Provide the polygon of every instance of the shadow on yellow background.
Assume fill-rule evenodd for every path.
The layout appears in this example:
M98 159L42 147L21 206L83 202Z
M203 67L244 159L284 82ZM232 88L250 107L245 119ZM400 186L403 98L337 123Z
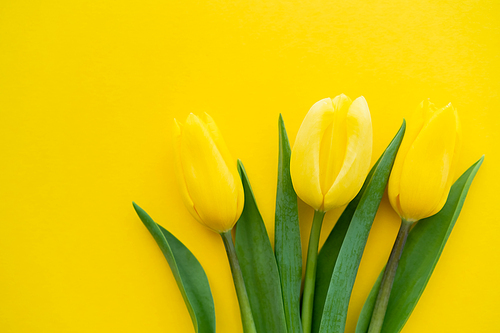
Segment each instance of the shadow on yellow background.
M240 158L245 164L271 238L273 234L274 205L278 146L277 115L282 112L292 144L308 108L319 99L344 93L353 98L364 95L371 109L374 131L374 160L380 155L402 122L425 97L441 106L452 101L463 123L464 142L459 168L461 173L484 153L487 157L471 188L460 217L427 288L403 332L494 332L497 328L500 271L498 237L500 226L498 219L500 96L500 4L495 1L229 1L41 1L3 1L0 6L0 142L1 152L0 197L0 331L5 333L44 332L195 332L171 272L158 247L131 208L133 199L190 248L205 268L214 295L219 333L242 332L236 298L220 237L199 225L183 206L173 173L171 132L172 118L208 111L218 124L234 157ZM388 256L399 226L397 216L384 198L370 235L353 293L346 332L352 333L366 295ZM312 210L300 203L304 250L311 223ZM338 213L329 213L322 235L323 242Z

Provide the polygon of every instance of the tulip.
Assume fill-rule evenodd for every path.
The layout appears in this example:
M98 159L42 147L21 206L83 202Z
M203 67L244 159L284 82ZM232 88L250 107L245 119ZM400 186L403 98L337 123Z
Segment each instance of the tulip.
M401 145L392 170L388 186L388 195L392 206L401 218L401 226L386 266L377 297L372 316L368 333L377 333L381 331L392 287L401 255L411 226L417 221L435 214L440 211L446 202L456 169L461 139L461 129L457 113L451 104L439 109L427 100L422 102L408 122L407 131Z
M353 199L360 190L369 171L372 152L372 129L371 118L367 103L364 97L359 97L352 102L350 98L342 94L333 99L327 98L319 101L312 106L299 129L291 155L290 169L293 186L298 196L315 210L309 243L307 263L302 305L302 324L304 333L310 333L312 324L312 311L318 249L321 227L325 212L331 209L345 205Z
M236 160L232 158L219 130L212 118L206 112L201 118L191 113L183 126L174 119L174 136L176 168L177 177L181 190L184 203L191 214L197 221L221 235L226 250L240 307L242 322L245 333L256 333L254 321L245 285L231 235L231 230L241 215L244 204L244 192L237 168Z
M333 99L327 98L319 101L312 106L305 118L298 132L291 156L290 169L293 185L298 196L305 202L316 210L325 212L331 209L345 205L353 199L359 191L369 171L372 152L372 127L369 109L364 97L359 97L353 102L346 96L342 94Z
M202 224L219 233L231 230L241 215L244 203L244 192L237 168L237 163L232 157L217 126L211 117L205 113L201 118L191 113L183 126L174 119L174 134L177 178L179 182L184 203L193 217Z
M388 195L392 206L402 219L409 221L416 221L433 215L440 211L446 202L453 181L458 159L458 152L461 141L461 130L457 113L451 104L439 109L428 101L423 101L408 123L408 129L397 155L388 185Z

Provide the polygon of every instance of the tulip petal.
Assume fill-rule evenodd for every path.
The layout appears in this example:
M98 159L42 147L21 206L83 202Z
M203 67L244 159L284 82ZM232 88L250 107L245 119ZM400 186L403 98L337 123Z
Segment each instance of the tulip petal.
M431 216L439 212L445 204L447 200L449 192L454 180L454 176L455 176L458 163L457 163L461 146L461 127L457 112L450 103L444 108L451 108L455 118L456 134L456 138L453 155L452 156L451 165L446 185L445 186L441 197L441 201L435 206L433 210L429 216Z
M181 192L182 198L186 207L192 216L200 223L204 224L197 212L194 208L194 204L188 192L181 161L180 156L181 145L182 135L182 125L174 118L173 131L174 149L175 159L175 167L176 177L178 181Z
M243 188L240 181L237 180L241 179L237 169L237 164L230 153L228 148L218 127L213 119L209 114L205 112L202 116L203 121L211 135L211 136L227 166L233 177L236 181L237 189L237 206L235 220L236 222L240 216L244 206L244 193Z
M298 196L309 205L318 210L322 207L323 201L323 196L320 181L320 154L321 142L328 127L333 122L334 112L331 98L325 98L314 104L309 111L304 119L298 132L292 152L290 166L291 175L294 188Z
M237 182L230 168L236 168L234 164L227 165L212 137L211 132L207 127L197 116L190 114L183 129L180 151L180 158L188 192L202 221L213 230L220 232L230 230L236 221L239 191L241 187L241 182Z
M408 152L413 143L424 126L429 120L432 115L432 113L435 109L434 105L427 100L420 103L420 104L409 119L407 130L395 161L388 186L388 196L392 206L401 217L402 214L399 199L400 180L401 178L402 167Z
M449 188L448 184L456 140L456 114L453 108L444 108L436 113L422 129L409 150L403 163L400 181L400 193L399 197L402 216L401 217L411 221L419 220L434 214L440 209L439 205L445 202Z
M346 204L354 198L361 188L370 167L373 141L371 117L367 103L364 97L360 97L353 101L349 108L346 119L346 127L347 141L345 155L341 169L332 186L325 196L324 209L326 211Z
M326 130L322 140L320 151L320 182L323 195L325 195L330 189L338 175L343 165L346 150L347 138L346 120L349 107L352 103L351 99L343 94L342 94L333 98L332 103L334 110L334 116L332 124Z
M235 165L234 171L236 172L234 175L239 178L239 174L237 173L236 162L233 159L218 127L215 122L212 118L208 113L204 113L201 118L202 121L205 125L212 139L216 145L218 150L228 166L231 165Z
M244 190L241 183L240 178L236 178L237 186L237 198L236 214L234 219L235 223L237 222L241 215L244 207L245 198L244 195Z

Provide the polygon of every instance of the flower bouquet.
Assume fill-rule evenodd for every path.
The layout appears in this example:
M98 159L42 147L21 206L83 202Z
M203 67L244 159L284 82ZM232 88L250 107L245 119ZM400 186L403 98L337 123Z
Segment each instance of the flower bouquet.
M462 208L468 189L483 160L479 159L454 182L461 141L461 130L457 112L451 104L439 109L428 101L423 101L406 124L404 120L393 139L370 170L373 137L370 110L363 96L353 100L342 94L332 99L326 98L315 103L308 112L298 132L293 149L289 143L283 119L279 117L279 156L275 219L275 250L271 245L242 161L233 159L213 119L207 113L199 117L190 113L185 123L174 121L173 133L175 148L177 177L185 204L192 216L203 225L220 234L225 247L237 294L244 333L344 333L349 301L367 238L386 187L391 205L401 218L401 227L388 261L367 298L357 322L356 333L396 333L402 330L424 290ZM175 236L158 224L134 202L135 210L159 246L171 268L192 320L195 331L199 333L216 333L214 302L206 274L194 255ZM297 200L297 196L315 210L308 246L305 276L302 276L302 257ZM320 250L319 239L323 219L327 211L344 206L344 210Z

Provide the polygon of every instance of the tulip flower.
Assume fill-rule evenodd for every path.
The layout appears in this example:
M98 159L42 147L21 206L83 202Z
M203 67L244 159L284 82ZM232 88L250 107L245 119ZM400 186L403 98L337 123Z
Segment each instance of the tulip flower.
M416 221L433 215L440 211L446 201L453 181L458 159L458 152L461 141L461 129L456 111L451 104L439 109L428 101L423 101L408 123L408 129L396 158L389 182L388 193L391 204L401 218L407 221Z
M292 180L295 191L301 199L316 210L325 212L331 209L345 205L353 199L359 191L369 171L372 152L372 127L369 109L364 97L359 97L353 102L346 96L342 94L333 99L327 98L319 101L312 106L305 118L298 132L292 152L290 166Z
M248 297L231 235L231 230L241 215L244 204L244 193L236 162L232 157L217 126L211 117L205 113L202 118L190 113L185 124L181 124L174 119L174 138L176 161L176 171L182 194L183 200L188 210L197 221L221 235L227 254L239 303L243 326L245 333L256 333L255 326Z
M303 333L311 332L313 301L319 238L323 219L325 212L331 209L345 205L353 199L360 190L369 171L372 152L372 129L371 118L368 106L363 96L353 100L342 94L333 99L327 98L319 101L312 106L301 125L297 135L291 156L290 169L293 186L297 194L302 200L315 209L309 244L302 308L302 317Z
M190 213L198 222L219 233L231 230L241 215L244 203L244 192L237 168L236 160L233 159L227 147L217 126L211 117L205 113L201 118L191 113L183 126L174 119L174 134L177 176L181 189L183 200Z
M441 108L437 108L427 100L422 102L408 122L407 131L397 155L389 181L388 188L388 193L391 204L402 220L401 226L386 266L372 316L368 333L377 333L381 331L394 279L402 252L411 226L417 221L438 213L443 207L446 201L453 181L458 159L458 153L461 142L461 129L457 113L451 104Z

